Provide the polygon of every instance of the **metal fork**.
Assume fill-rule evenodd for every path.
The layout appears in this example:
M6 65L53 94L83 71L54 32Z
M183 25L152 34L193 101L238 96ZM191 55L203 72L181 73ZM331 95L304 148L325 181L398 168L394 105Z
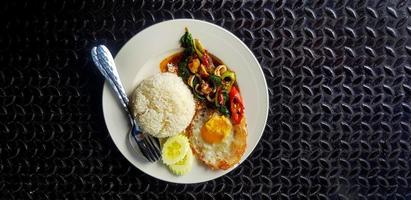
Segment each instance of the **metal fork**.
M158 139L143 133L136 122L131 113L128 106L129 100L122 85L112 56L109 50L103 45L101 45L92 48L91 52L92 58L96 66L100 72L106 79L120 101L122 106L126 113L130 121L131 126L130 137L137 145L142 153L148 161L153 162L159 160L161 156L160 151L160 147Z

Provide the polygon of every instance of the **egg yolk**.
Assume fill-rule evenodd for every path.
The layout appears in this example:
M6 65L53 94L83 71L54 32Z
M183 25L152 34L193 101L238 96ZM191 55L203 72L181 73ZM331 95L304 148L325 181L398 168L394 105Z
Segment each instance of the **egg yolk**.
M214 115L202 126L201 131L201 135L204 141L211 144L220 142L228 135L232 132L232 125L230 121L227 117L223 116Z

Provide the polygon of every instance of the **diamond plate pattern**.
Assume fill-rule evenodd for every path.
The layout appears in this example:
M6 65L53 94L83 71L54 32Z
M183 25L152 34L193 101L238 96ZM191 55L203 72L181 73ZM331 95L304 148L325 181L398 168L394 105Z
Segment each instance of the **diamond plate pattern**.
M75 0L50 1L0 2L0 199L303 199L411 199L410 172L411 136L411 28L410 24L411 2L406 0L385 1L355 0L331 0L287 1L283 0L231 1L210 0L196 1L177 0L172 2L152 0L138 1L118 0L85 1ZM93 69L88 50L93 46L102 42L115 52L131 37L149 25L172 18L191 18L202 19L219 25L231 31L243 40L252 50L263 67L268 83L271 103L268 123L263 138L249 159L226 176L206 183L190 185L176 185L153 179L131 166L115 148L103 124L101 105L102 78Z

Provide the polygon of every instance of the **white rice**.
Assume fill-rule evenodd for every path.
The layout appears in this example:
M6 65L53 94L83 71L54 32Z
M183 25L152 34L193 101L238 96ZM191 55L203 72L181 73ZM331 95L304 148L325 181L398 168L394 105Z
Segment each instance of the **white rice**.
M159 138L169 137L177 134L183 131L190 123L195 113L195 103L192 94L181 78L172 73L159 73L142 81L137 87L133 93L131 99L130 107L137 121L144 132Z

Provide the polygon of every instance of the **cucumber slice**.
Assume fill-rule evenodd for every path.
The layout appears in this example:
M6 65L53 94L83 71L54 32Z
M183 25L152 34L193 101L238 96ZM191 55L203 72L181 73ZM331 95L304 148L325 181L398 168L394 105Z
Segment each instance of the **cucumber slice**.
M180 161L174 164L168 166L172 173L173 173L176 175L183 175L191 171L193 164L193 154L191 150L192 149L189 149L185 157Z
M163 144L162 153L162 157L163 163L167 165L171 165L183 160L187 153L190 149L189 144L189 142L186 136L182 135L177 135L167 139L167 141Z

